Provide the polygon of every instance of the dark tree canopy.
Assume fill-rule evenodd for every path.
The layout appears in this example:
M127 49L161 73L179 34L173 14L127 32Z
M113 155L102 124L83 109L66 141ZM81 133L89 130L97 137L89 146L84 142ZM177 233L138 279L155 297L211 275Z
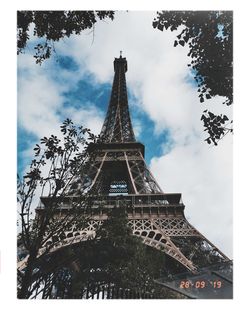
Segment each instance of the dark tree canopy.
M18 261L20 269L20 262L24 264L24 270L18 270L18 298L29 298L34 280L34 269L36 269L35 275L40 275L41 272L38 265L40 259L46 259L55 242L63 240L65 229L75 226L80 227L85 227L87 218L82 213L83 208L89 207L89 197L81 197L72 202L70 211L58 218L58 213L62 200L69 195L69 190L74 180L78 175L88 157L87 147L91 143L96 142L97 138L91 133L89 129L74 125L70 119L66 119L61 126L61 139L54 135L48 137L43 137L34 149L34 157L31 162L29 169L22 179L18 175L17 194L19 221L21 228L18 237ZM47 196L51 198L45 209L36 214L35 218L33 217L34 211L34 205L37 205L37 196L43 197Z
M128 222L127 214L125 210L126 205L124 201L122 207L117 207L108 213L108 219L104 221L103 225L98 229L94 240L86 242L82 250L79 251L79 258L81 266L80 274L78 273L76 278L81 286L91 283L97 284L101 282L110 283L119 288L129 288L154 293L155 298L159 296L157 287L154 282L154 279L159 277L165 273L165 255L161 252L145 246L140 239L134 236Z
M157 16L153 22L153 27L163 31L164 29L174 31L179 31L173 46L181 45L182 46L188 45L189 49L188 55L193 59L189 65L195 74L195 78L198 88L200 102L204 102L204 99L209 99L215 95L226 97L225 104L230 106L233 101L233 17L232 11L165 11L161 12L157 12ZM227 125L228 118L222 115L210 115L209 113L203 115L202 119L204 123L205 130L210 134L206 141L215 144L226 134L232 131ZM183 26L180 30L179 26Z
M23 52L29 40L29 32L32 22L34 25L33 35L34 35L41 39L34 48L36 52L35 53L36 63L40 64L51 56L52 51L55 51L54 46L54 42L58 41L63 38L75 34L79 35L84 30L91 29L98 20L102 20L108 18L113 20L114 16L114 11L17 11L17 52L18 54Z

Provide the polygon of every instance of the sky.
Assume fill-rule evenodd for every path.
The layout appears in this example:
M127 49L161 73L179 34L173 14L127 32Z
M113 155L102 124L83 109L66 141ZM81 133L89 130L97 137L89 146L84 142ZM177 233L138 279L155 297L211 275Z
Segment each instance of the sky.
M33 36L24 54L17 56L17 85L18 173L24 173L33 155L33 147L41 137L59 133L60 126L65 118L70 118L75 122L91 129L94 133L98 134L102 126L109 100L114 72L113 67L114 57L119 57L121 49L128 62L128 71L126 75L130 112L135 133L137 140L145 144L146 161L164 192L173 192L182 193L182 199L185 205L185 213L187 220L228 256L233 258L232 243L232 229L233 225L232 212L232 177L232 136L228 135L216 146L211 146L203 141L206 137L200 119L203 109L208 108L215 113L223 113L232 116L231 108L222 105L223 97L215 97L200 104L196 86L191 72L188 67L187 47L172 47L176 34L168 31L161 32L152 28L152 21L156 15L156 11L121 11L116 13L114 21L105 20L97 23L93 32L88 30L79 36L75 35L55 44L56 53L39 67L32 56L32 48L36 40Z

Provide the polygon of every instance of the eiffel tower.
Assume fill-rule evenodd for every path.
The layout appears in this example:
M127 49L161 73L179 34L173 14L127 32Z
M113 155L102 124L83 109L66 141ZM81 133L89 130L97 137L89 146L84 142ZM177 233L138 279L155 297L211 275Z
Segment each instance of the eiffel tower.
M91 143L88 148L89 157L80 176L74 179L69 188L68 195L73 196L91 194L101 199L102 206L98 200L92 204L92 214L87 226L83 229L65 230L65 240L57 243L54 250L58 249L72 242L77 243L95 236L95 230L107 217L107 209L113 209L125 203L128 217L128 222L134 235L140 237L144 244L159 250L165 253L167 267L176 271L189 271L195 274L201 268L219 262L226 262L230 259L224 254L187 221L184 212L185 207L182 201L180 193L164 193L145 162L145 146L136 140L133 129L129 111L126 82L127 60L121 55L114 60L114 78L110 100L106 116L99 136L100 140L96 143ZM46 196L41 199L46 209ZM64 208L68 205L65 201Z
M102 195L111 207L123 202L131 203L131 207L128 211L128 219L134 235L140 237L144 244L163 251L169 258L169 263L177 262L189 271L194 272L200 267L214 262L230 260L226 256L187 221L184 214L184 206L182 202L180 193L164 193L146 164L144 157L145 149L143 144L136 141L129 112L126 82L127 60L121 55L114 60L114 78L109 105L100 135L100 143L92 144L89 147L90 156L88 165L83 176L78 178L71 187L71 193L78 192L86 193L86 184L89 184L87 190L96 195ZM89 227L81 232L90 233L94 231L96 225L101 223L108 216L100 211L95 213Z

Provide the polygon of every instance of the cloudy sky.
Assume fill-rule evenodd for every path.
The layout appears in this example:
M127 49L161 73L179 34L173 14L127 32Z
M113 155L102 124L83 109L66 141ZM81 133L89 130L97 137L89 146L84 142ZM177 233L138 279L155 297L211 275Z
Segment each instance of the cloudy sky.
M200 105L196 86L188 66L187 48L173 46L175 34L167 31L161 32L152 28L152 22L157 13L148 11L121 11L116 13L114 21L105 20L96 24L94 33L88 30L79 36L73 36L55 44L56 54L40 66L35 64L35 60L32 55L35 38L30 42L26 52L18 57L18 172L23 173L31 160L33 147L43 135L58 134L60 125L65 118L71 118L74 122L90 128L96 134L100 131L105 115L109 99L113 76L113 61L122 51L128 62L127 82L130 111L137 140L146 145L146 161L164 192L181 192L187 219L193 225L228 256L232 256L232 136L226 136L217 147L208 145L203 141L206 137L200 119L202 111L207 108L216 113L224 113L231 117L232 112L222 105L223 98L216 97Z

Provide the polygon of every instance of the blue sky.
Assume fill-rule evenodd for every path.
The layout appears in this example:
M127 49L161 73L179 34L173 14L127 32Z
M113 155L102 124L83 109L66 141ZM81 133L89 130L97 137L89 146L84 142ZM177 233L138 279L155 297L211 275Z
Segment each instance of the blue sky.
M68 118L67 113L63 110L68 107L78 110L83 108L87 109L94 104L99 112L100 116L105 117L109 102L112 86L112 81L105 83L96 83L92 74L88 73L84 73L73 87L69 90L62 92L63 100L62 106L60 108L57 112L61 122ZM140 107L135 105L138 100L130 90L128 90L128 102L133 108L130 113L132 119L132 123L136 125L133 121L140 121L140 125L139 130L135 127L137 141L144 143L146 147L145 152L145 158L147 163L149 164L152 158L161 156L163 152L162 146L168 144L169 148L172 146L172 141L167 128L158 133L154 133L155 126L149 115L140 109ZM23 157L24 153L37 143L39 142L40 138L33 131L28 131L18 122L17 136L18 146L18 172L20 176L24 175L25 170L30 161L30 157ZM67 79L54 74L64 70L73 73L79 70L78 64L70 56L56 56L52 56L50 62L50 67L46 69L50 74L53 80L56 80L62 84L68 84ZM19 77L29 76L26 70L20 70L18 73ZM113 62L111 58L110 67L113 68ZM49 135L44 128L44 136ZM193 83L193 79L189 78L191 84ZM82 125L84 126L84 121L82 121Z
M114 21L101 22L96 24L94 37L89 31L55 44L57 54L39 66L32 56L32 42L24 55L18 56L18 92L17 96L18 122L18 170L23 172L33 156L32 148L42 136L58 133L60 125L65 118L69 117L77 124L81 124L96 133L100 131L107 110L113 77L113 57L118 57L121 49L128 62L127 83L130 112L137 139L146 145L146 161L164 192L181 192L186 208L187 219L223 251L232 257L232 137L226 136L217 147L208 146L204 141L206 135L203 131L200 116L205 107L216 113L232 114L230 108L222 106L223 98L217 96L200 105L193 75L188 67L187 47L173 47L175 34L168 32L161 32L152 28L152 22L156 12L133 11L127 12L121 11L116 14Z

